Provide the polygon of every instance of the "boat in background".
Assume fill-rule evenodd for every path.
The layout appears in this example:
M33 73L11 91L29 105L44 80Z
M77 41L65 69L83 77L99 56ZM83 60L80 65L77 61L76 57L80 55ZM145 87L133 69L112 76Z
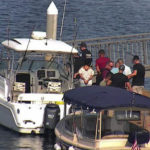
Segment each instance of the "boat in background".
M146 150L150 149L150 141L149 143L150 135L150 98L134 93L128 91L124 89L116 88L112 87L90 86L92 87L83 87L67 91L64 95L64 102L71 104L74 106L73 112L61 120L60 120L55 129L55 133L57 138L57 142L55 145L55 150L67 150L65 149L72 150L94 150L92 149L101 150L130 150L134 144L142 150ZM74 108L78 108L78 110Z
M64 103L62 100L64 90L65 91L72 88L72 81L73 77L72 72L72 58L73 54L77 53L77 50L64 42L58 40L47 38L46 32L33 31L31 38L19 38L9 39L1 43L4 47L3 53L1 57L0 68L0 124L10 129L20 133L29 134L33 133L36 134L43 134L46 129L54 129L58 121L63 118L64 112L63 113ZM50 6L54 7L53 1Z

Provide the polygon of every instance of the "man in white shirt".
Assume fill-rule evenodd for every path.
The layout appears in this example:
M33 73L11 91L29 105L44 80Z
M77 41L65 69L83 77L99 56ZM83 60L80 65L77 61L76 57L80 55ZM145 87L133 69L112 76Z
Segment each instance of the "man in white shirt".
M78 74L79 72L80 78L80 86L91 86L92 84L92 80L94 73L93 69L88 65L90 64L85 64L84 66L80 68Z
M121 67L122 64L123 66L124 64L125 68L123 72L124 75L129 76L127 75L131 74L131 70L129 66L125 65L123 59L122 60L121 58L117 60L117 61Z

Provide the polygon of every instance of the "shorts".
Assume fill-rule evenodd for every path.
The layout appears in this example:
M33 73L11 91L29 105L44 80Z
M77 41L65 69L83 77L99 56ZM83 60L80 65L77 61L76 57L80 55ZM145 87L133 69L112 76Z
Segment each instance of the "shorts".
M144 90L144 86L133 86L132 88L133 92L140 94L142 94L143 90Z

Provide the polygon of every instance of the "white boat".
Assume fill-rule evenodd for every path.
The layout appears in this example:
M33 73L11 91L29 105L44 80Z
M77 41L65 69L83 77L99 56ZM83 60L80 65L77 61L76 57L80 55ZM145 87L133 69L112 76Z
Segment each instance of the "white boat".
M55 133L57 138L57 142L55 145L55 150L77 150L114 150L129 150L134 149L149 150L150 148L150 98L127 91L123 89L110 87L90 86L92 87L83 87L67 91L64 95L64 99L65 103L73 104L74 108L77 107L78 109L61 120L60 120L55 129Z
M63 92L67 90L72 88L73 78L72 74L73 68L71 64L73 54L77 53L77 50L71 46L61 41L57 40L48 39L45 32L33 31L31 38L19 38L9 39L1 43L4 47L3 52L0 63L0 124L10 129L20 133L29 134L33 133L38 134L43 134L46 129L53 129L59 120L63 118L64 112L63 113L64 104L62 100ZM56 9L52 1L51 6L52 8Z
M63 116L63 107L64 107L62 99L64 91L71 88L72 82L70 72L71 74L71 67L67 61L67 57L71 58L70 56L78 51L65 43L61 41L51 40L40 40L30 39L29 45L25 58L24 55L29 39L15 39L11 40L7 40L1 43L3 44L9 54L9 59L7 55L3 60L0 65L1 68L0 73L1 74L0 79L0 124L11 129L21 133L33 133L40 134L44 133L45 127L46 126L49 128L55 128L51 126L52 122L56 125L59 115L59 108L60 110L60 118L64 117ZM45 119L49 119L49 121L45 123Z

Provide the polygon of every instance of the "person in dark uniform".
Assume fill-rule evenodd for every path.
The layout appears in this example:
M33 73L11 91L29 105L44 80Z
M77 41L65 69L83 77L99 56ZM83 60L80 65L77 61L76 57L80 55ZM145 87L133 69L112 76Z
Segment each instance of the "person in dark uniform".
M92 56L91 52L87 49L87 47L86 43L82 42L81 41L80 47L80 51L78 55L74 57L74 70L75 76L76 76L78 72L81 67L85 66L86 62L87 63L91 66L92 60Z
M132 91L132 90L129 80L127 76L123 74L123 72L125 68L124 64L123 66L122 64L119 68L119 72L115 74L113 74L111 78L107 84L107 85L111 85L112 86L121 88L126 89L126 88L131 91Z
M90 66L92 62L92 56L91 52L87 49L87 47L86 43L82 42L81 41L80 48L80 52L81 50L80 57L82 64L83 67L88 61L88 63Z
M129 75L128 76L129 80L130 78L134 78L132 80L132 86L133 92L137 93L142 94L142 92L144 88L145 73L145 67L140 63L139 56L135 55L133 58L133 65L134 63L133 68L133 72Z

